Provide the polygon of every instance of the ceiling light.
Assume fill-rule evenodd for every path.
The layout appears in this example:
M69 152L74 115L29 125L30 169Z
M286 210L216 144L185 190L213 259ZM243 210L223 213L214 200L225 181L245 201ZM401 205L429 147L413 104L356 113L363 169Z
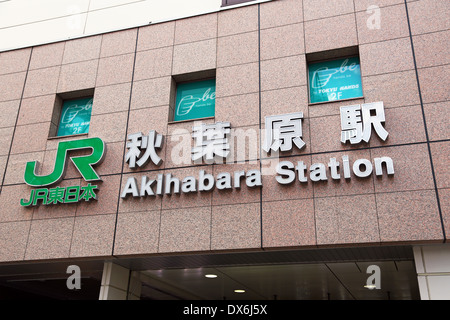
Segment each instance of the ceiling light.
M215 274L206 274L205 277L208 278L217 278L217 275Z
M241 289L237 289L233 291L236 293L245 293L245 290Z
M370 285L366 285L363 287L371 290L377 287L375 286L377 285L372 285L374 284Z

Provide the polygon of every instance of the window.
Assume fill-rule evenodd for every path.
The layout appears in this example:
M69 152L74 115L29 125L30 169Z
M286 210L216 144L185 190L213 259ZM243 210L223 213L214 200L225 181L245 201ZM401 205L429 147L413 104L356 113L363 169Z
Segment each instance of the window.
M59 123L57 132L56 136L64 136L76 134L81 134L89 132L89 128L93 101L93 97L86 97L84 98L67 100L63 101Z
M353 57L310 63L308 65L309 89L310 103L317 103L341 100L357 98L361 98L363 95L361 77L360 64L359 57L353 55Z
M227 6L243 3L253 1L255 0L222 0L222 7Z
M180 83L176 84L176 100L173 121L177 121L190 120L210 117L214 117L215 113L215 102L216 88L215 79L209 79L200 81Z

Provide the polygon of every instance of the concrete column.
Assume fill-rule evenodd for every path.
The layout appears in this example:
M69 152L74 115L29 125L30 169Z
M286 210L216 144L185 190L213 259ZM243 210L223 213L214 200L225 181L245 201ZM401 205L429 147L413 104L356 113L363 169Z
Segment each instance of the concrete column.
M420 246L414 247L414 254L416 269L418 276L418 281L421 299L424 300L450 300L450 244L438 245Z
M141 282L139 278L139 273L135 272L111 262L105 262L103 272L99 300L140 300Z

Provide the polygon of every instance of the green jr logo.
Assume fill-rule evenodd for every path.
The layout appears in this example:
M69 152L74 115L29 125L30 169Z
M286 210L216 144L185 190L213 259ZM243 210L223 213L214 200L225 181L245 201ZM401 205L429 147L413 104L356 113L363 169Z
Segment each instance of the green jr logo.
M99 138L89 138L87 139L59 142L58 147L55 164L53 172L45 176L39 176L35 173L39 163L36 161L27 162L25 172L24 179L27 184L34 187L43 186L47 186L59 182L63 177L65 171L67 155L68 151L74 150L87 149L91 148L93 152L91 155L86 156L70 157L70 158L78 170L86 181L90 181L101 180L101 179L92 167L92 166L100 163L103 159L105 148L104 142Z
M99 164L103 159L105 152L105 143L99 138L88 138L86 139L59 142L58 146L54 168L50 174L43 176L36 175L39 163L36 161L27 162L25 170L24 179L27 184L33 187L45 187L59 182L63 177L66 167L68 152L74 150L91 149L92 153L89 155L69 157L86 182L101 180L100 176L94 171L93 166ZM22 206L36 205L39 199L44 204L49 204L77 202L81 199L87 200L97 198L93 190L98 186L93 186L89 183L86 188L78 186L62 188L57 187L52 189L42 188L31 191L30 198L27 202L22 198L20 202ZM79 191L83 191L80 197Z

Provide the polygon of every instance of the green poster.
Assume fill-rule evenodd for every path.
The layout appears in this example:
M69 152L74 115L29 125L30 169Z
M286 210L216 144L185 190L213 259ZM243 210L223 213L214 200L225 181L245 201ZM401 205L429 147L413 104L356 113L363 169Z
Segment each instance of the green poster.
M174 115L174 121L178 121L196 119L208 117L213 117L215 114L215 79L179 84L177 86L176 104Z
M310 103L315 103L363 97L359 57L351 57L353 58L342 59L309 64L309 81Z
M80 99L65 101L62 108L60 121L57 136L63 136L77 134L88 133L89 129L92 108L93 98L83 98L85 99Z

